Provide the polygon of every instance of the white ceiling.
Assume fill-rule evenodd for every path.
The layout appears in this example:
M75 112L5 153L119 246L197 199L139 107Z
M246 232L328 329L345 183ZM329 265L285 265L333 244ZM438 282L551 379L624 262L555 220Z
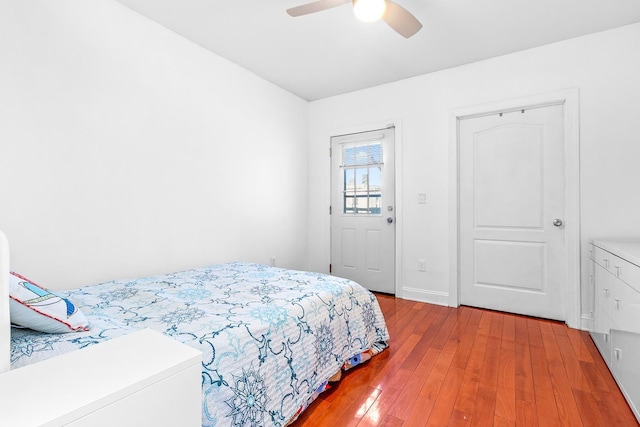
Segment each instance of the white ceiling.
M314 14L295 18L288 16L284 10L308 2L304 0L119 0L123 4L225 58L244 67L279 86L307 100L315 100L464 64L640 21L640 0L394 0L412 13L422 22L423 28L412 38L406 39L394 32L382 21L371 24L362 23L355 18L349 4Z

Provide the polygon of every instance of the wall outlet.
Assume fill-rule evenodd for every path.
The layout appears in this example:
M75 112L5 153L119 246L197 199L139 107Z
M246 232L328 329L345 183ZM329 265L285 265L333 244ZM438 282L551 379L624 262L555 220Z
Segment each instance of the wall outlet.
M422 260L418 260L418 271L425 272L426 272L426 261L421 259Z
M418 193L418 204L426 204L426 193Z
M270 266L275 266L276 264L276 258L275 256L271 256L270 259Z

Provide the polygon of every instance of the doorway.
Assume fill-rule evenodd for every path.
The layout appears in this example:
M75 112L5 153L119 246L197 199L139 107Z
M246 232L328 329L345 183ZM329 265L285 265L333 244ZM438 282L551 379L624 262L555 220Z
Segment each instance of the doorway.
M394 161L395 127L390 127L370 131L331 137L331 274L353 280L370 290L392 294L395 294L395 180Z

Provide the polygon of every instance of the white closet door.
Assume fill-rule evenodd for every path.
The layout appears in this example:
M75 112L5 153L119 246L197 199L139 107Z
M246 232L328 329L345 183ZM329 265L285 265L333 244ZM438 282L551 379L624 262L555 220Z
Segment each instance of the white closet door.
M564 221L565 189L563 127L563 106L559 105L460 120L460 287L462 304L553 319L566 320L567 281Z

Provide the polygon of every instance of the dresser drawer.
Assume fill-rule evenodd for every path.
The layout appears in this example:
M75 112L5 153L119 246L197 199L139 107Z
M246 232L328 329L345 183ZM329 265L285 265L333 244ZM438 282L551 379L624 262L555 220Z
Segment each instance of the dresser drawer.
M640 333L640 293L620 280L616 280L610 291L610 297L608 300L610 317L612 321L612 328L635 333Z
M626 332L613 330L611 333L611 365L613 373L630 405L637 419L640 421L640 363L638 363L638 355L640 355L640 335Z
M595 308L594 319L594 328L591 335L596 346L607 364L611 364L611 353L610 322L609 317L601 305L597 305Z
M594 260L597 264L610 271L612 265L611 260L614 255L607 251L601 248L596 246L593 251Z
M601 306L604 312L608 312L611 308L610 302L612 289L615 284L619 280L615 277L601 265L596 265L594 268L594 280L595 284L594 291L594 307Z
M611 268L611 272L617 277L639 292L640 292L640 267L616 256L612 255L609 261Z

